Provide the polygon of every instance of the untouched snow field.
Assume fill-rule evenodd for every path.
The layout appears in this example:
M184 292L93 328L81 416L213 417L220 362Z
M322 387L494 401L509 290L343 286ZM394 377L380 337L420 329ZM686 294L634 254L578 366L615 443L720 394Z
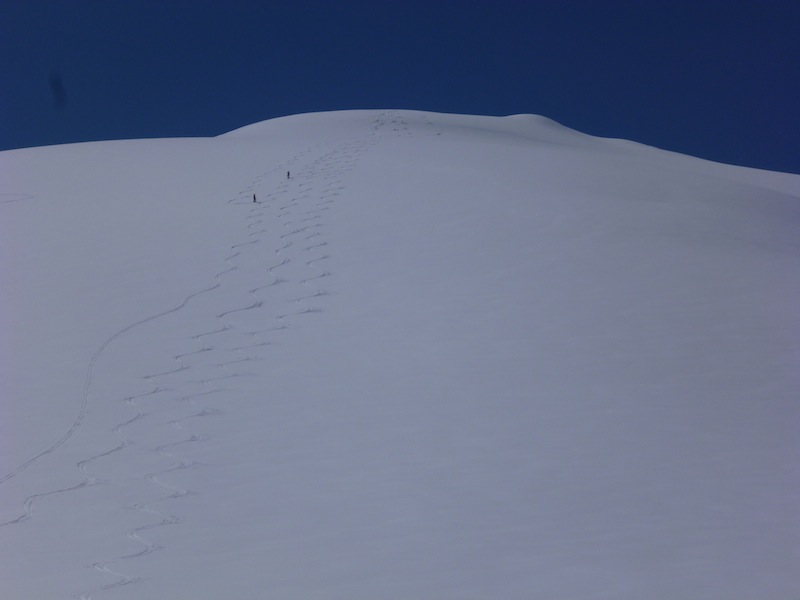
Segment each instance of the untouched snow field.
M716 164L628 142L590 137L536 116L481 117L387 110L300 115L263 122L215 138L115 141L0 152L0 597L12 599L430 599L797 600L800 585L800 177Z

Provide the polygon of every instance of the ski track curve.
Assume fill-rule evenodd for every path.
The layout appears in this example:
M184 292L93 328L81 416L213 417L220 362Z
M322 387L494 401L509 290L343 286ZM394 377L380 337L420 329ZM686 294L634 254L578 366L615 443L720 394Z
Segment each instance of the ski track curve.
M151 517L153 521L120 533L142 547L136 551L97 560L86 566L107 580L71 597L78 600L91 600L105 592L142 581L142 576L125 573L133 568L133 559L165 549L147 538L147 532L181 523L179 499L198 492L169 483L170 474L204 466L181 457L180 449L186 445L209 442L212 437L189 427L189 422L223 413L219 397L235 391L235 379L254 374L243 369L261 359L259 353L276 333L294 328L297 317L324 312L323 298L330 293L320 285L331 273L323 267L331 257L325 234L325 212L331 210L346 189L342 178L357 164L359 157L381 139L413 134L399 111L386 111L374 119L369 134L309 147L258 176L227 203L234 207L248 206L242 240L232 246L224 261L228 266L213 276L208 285L187 295L173 307L129 324L113 333L96 349L87 366L77 413L72 423L60 437L1 478L0 485L59 449L79 430L87 413L96 363L110 345L136 328L176 315L188 305L232 289L241 302L212 314L187 341L196 347L172 356L172 363L159 372L140 376L151 388L140 394L121 395L120 402L130 414L111 429L118 440L116 445L78 461L75 466L81 478L73 485L31 494L25 498L20 515L0 524L0 528L22 524L33 516L36 500L98 485L114 485L113 476L100 475L92 463L130 451L146 452L171 463L168 467L146 473L141 480L153 497L126 507ZM174 432L174 440L150 447L133 430L149 423L151 428L166 425ZM263 263L262 284L252 288L232 280L244 261ZM269 304L272 287L295 285L299 293L281 306ZM168 379L187 372L198 373L186 389L170 387ZM180 416L167 419L169 412L157 408L166 404L183 407ZM261 312L248 321L250 329L236 324L232 317ZM307 271L308 277L293 277L288 273L299 262ZM214 344L222 336L239 340L234 343ZM2 200L9 203L29 199L20 195ZM291 179L283 180L281 176L291 170ZM206 365L191 362L202 356ZM254 193L260 200L252 202Z
M99 357L112 342L121 336L137 327L156 320L182 309L192 298L208 292L220 285L216 284L210 287L195 292L186 297L179 305L157 314L135 322L117 331L103 342L91 357L86 372L81 400L78 413L67 431L54 442L30 458L0 479L0 484L10 479L45 456L52 453L65 443L79 427L86 415L89 391L93 378L94 367ZM1 527L11 522L0 523Z
M10 204L34 199L36 197L32 194L20 193L0 193L0 205L6 204Z
M139 551L93 562L89 567L111 580L73 597L79 600L91 600L103 592L142 581L143 577L125 573L133 568L129 560L166 549L146 538L148 531L181 523L178 500L197 492L169 483L169 474L204 466L181 457L180 448L189 444L210 442L213 436L189 430L188 421L223 413L218 397L235 391L235 379L254 374L242 368L262 359L258 350L271 344L270 335L294 327L295 318L325 311L320 301L330 292L319 285L332 274L321 266L332 257L327 251L329 243L324 237L324 217L344 191L343 176L357 164L359 157L378 141L381 130L390 127L395 136L408 134L406 124L390 112L366 135L340 142L310 161L305 156L322 151L319 147L310 147L283 163L257 177L234 198L227 201L232 205L249 205L243 240L231 246L232 253L225 259L229 267L216 275L214 284L198 293L219 291L228 285L227 276L234 277L240 263L258 260L263 264L263 284L255 287L241 286L236 292L239 302L214 313L212 324L192 335L191 339L200 348L173 357L177 365L160 372L143 377L150 381L195 369L199 378L191 381L200 388L188 392L157 385L148 393L124 398L137 413L113 428L120 441L114 448L81 461L80 467L88 482L98 479L86 470L91 461L140 445L135 438L126 434L126 429L138 423L159 416L142 405L160 394L190 407L183 416L167 421L176 433L176 440L150 449L173 463L168 468L148 473L143 478L159 495L147 501L134 504L131 508L154 517L154 522L123 532L126 537L142 546ZM269 304L269 294L273 287L295 284L300 293L284 303L286 308ZM307 269L308 277L293 279L284 273L298 261ZM263 183L289 170L292 178L283 181L267 192ZM187 363L191 357L209 354L217 356L202 368ZM247 320L248 326L237 325L230 318L260 311L267 314ZM234 337L237 342L214 343L219 336ZM234 387L221 387L224 382Z

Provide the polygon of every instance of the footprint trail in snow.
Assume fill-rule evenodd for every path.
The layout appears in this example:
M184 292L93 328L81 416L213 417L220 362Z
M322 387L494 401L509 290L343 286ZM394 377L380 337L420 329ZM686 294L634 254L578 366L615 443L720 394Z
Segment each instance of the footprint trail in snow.
M373 133L334 145L329 149L311 147L256 179L228 202L234 210L245 211L245 234L225 259L228 267L217 274L207 287L181 302L180 309L155 318L186 319L185 328L196 329L182 341L183 349L164 362L164 371L141 376L150 390L119 399L133 413L112 428L119 441L115 447L82 460L78 466L86 479L79 485L115 484L114 461L127 452L141 453L145 464L161 466L143 473L127 495L144 498L120 509L137 511L147 522L120 533L132 543L131 552L99 559L90 566L108 580L74 596L80 600L89 600L111 590L143 581L135 561L153 553L169 554L170 548L153 540L160 528L183 526L180 504L185 497L203 492L185 488L175 482L179 473L207 466L191 458L190 446L225 442L203 432L202 420L222 415L237 392L237 382L269 367L264 351L297 327L313 326L304 317L324 312L328 290L322 285L330 273L325 267L330 258L329 243L325 235L325 216L346 193L346 175L378 137ZM284 179L280 176L289 172L292 177Z

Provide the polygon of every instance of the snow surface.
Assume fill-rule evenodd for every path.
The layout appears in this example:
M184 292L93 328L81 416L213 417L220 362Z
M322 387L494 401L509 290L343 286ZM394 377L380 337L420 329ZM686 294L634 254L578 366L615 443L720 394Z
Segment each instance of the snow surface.
M717 164L628 142L590 137L538 116L482 117L390 110L300 115L263 122L215 138L114 141L0 152L0 393L0 597L19 599L90 598L449 599L795 599L800 597L800 177Z

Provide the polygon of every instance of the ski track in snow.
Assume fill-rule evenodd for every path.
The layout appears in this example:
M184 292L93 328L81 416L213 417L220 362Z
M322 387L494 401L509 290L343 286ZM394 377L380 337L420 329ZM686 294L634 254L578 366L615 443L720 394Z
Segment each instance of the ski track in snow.
M133 509L156 517L158 521L126 531L123 535L143 546L139 551L92 563L91 568L116 580L72 597L86 600L101 592L140 581L140 577L130 576L111 568L111 564L149 554L163 548L145 539L143 533L152 529L180 523L180 516L155 509L154 505L195 493L162 481L170 472L201 467L168 450L185 444L206 442L210 437L187 431L185 423L192 419L220 414L222 410L213 406L201 406L197 401L233 391L219 384L249 374L236 367L260 360L257 350L271 344L267 337L275 332L290 329L293 317L324 311L322 307L313 303L329 293L317 283L331 274L319 265L330 257L325 251L328 244L322 233L325 214L345 189L341 177L354 167L360 155L377 141L379 133L390 131L394 137L412 135L405 120L394 111L389 111L373 122L372 133L339 143L309 163L306 155L320 152L320 146L310 147L258 177L236 197L227 201L230 205L248 205L247 239L231 246L232 253L224 259L229 267L216 274L209 285L188 295L174 307L129 324L109 336L97 349L87 365L83 392L76 417L64 434L0 479L0 484L12 478L42 458L55 452L77 432L86 417L96 362L112 343L133 330L181 311L191 302L225 287L225 278L239 269L237 262L259 250L253 249L270 243L279 245L261 254L276 258L263 270L272 281L246 291L250 302L229 308L215 315L216 327L190 336L193 342L202 344L199 349L173 356L176 366L159 373L143 375L142 379L154 386L149 392L127 396L121 401L136 413L112 428L119 440L118 444L79 461L75 465L83 478L74 485L32 494L25 498L20 516L0 523L0 527L22 524L32 517L37 500L97 485L114 484L109 479L92 472L91 463L131 448L145 449L126 429L140 422L158 418L158 411L142 405L156 398L178 401L190 408L186 415L166 422L180 437L175 441L148 449L173 463L171 467L146 474L143 479L160 489L162 495L151 500L134 504ZM223 349L207 342L215 336L233 331L235 327L224 322L232 314L264 308L270 288L293 282L281 276L280 270L294 261L302 261L310 275L296 281L306 292L290 300L291 308L282 310L262 321L270 325L260 330L238 331L250 341ZM156 384L154 380L197 368L185 363L189 357L210 352L224 356L233 352L239 356L231 361L223 358L204 369L212 371L196 381L203 389L182 394L181 390ZM291 170L305 161L305 165L264 195L263 182ZM31 199L30 195L18 194L2 198L2 204ZM273 223L265 224L267 210L273 210ZM251 199L254 193L263 198L254 204ZM283 229L276 239L276 227Z
M34 501L41 496L60 493L108 481L92 472L91 462L133 449L153 452L172 463L168 468L146 473L144 480L157 496L129 507L154 518L152 522L123 532L127 538L141 546L138 551L99 560L88 566L113 581L100 584L72 597L81 600L91 600L106 591L140 582L143 577L127 573L135 570L133 559L167 549L148 539L147 533L159 528L181 524L179 499L198 492L169 483L170 473L204 466L181 457L180 448L189 444L210 442L212 436L189 429L190 421L223 413L219 398L225 393L235 393L235 379L254 375L246 367L264 359L258 351L271 344L270 337L279 331L293 329L297 317L325 311L320 301L330 292L319 286L330 273L322 267L330 257L324 233L325 216L346 189L342 178L378 138L381 131L388 129L395 135L411 135L406 122L393 112L375 122L371 134L339 143L309 162L307 156L321 150L309 148L260 176L228 202L234 206L248 206L246 239L231 247L232 254L224 258L229 267L214 276L213 283L183 300L177 307L130 325L116 333L99 348L89 366L81 413L65 439L79 426L85 412L92 370L97 358L112 341L137 326L172 314L184 308L190 300L239 285L252 285L253 279L231 283L241 264L263 264L264 285L235 291L242 301L212 315L214 323L191 336L191 341L200 348L173 356L175 364L161 372L141 377L154 387L148 392L125 397L123 402L136 413L112 428L119 439L118 445L81 461L76 465L85 478L74 487L34 495L25 500L25 514L14 522L30 518ZM168 424L176 434L175 441L148 448L130 429L152 421L150 428ZM270 304L270 289L283 285L295 285L301 293L277 306ZM198 379L183 381L174 387L157 382L185 372L197 373ZM308 277L291 279L281 274L299 261L307 269ZM254 310L263 314L248 320L249 328L232 323L230 317ZM292 176L265 193L262 182L288 171ZM176 402L185 406L182 416L163 421ZM191 359L202 355L207 366L194 366ZM215 343L223 335L240 341ZM259 322L264 328L251 328Z
M77 416L71 425L63 435L54 442L11 471L0 480L0 484L10 479L43 457L52 453L65 443L75 432L81 424L86 415L89 390L92 384L94 367L99 357L112 342L121 336L135 328L175 312L184 307L192 298L209 291L217 285L194 293L186 297L181 304L168 310L133 323L116 332L99 347L91 358L87 370L81 402ZM0 523L0 526L18 522L29 517L29 511L26 510L26 514L13 520ZM27 502L25 506L30 506Z
M22 201L34 199L35 195L27 194L0 193L0 205L5 204L9 204Z

